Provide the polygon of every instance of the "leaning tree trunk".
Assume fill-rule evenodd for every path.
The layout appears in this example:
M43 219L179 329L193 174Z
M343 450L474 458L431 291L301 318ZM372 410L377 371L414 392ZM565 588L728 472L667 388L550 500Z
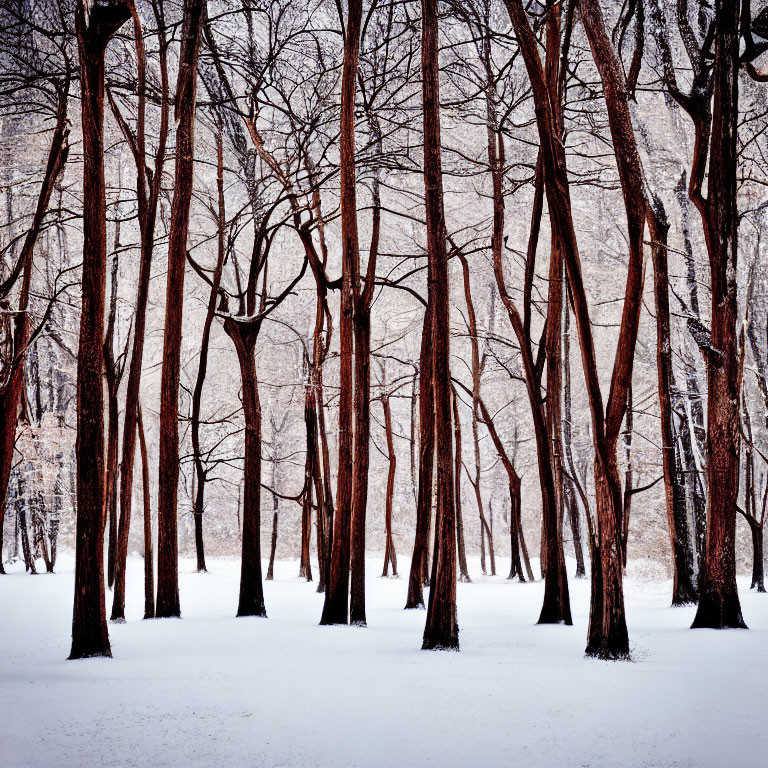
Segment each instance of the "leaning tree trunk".
M15 272L10 275L6 283L0 286L0 298L4 298L18 278L18 270L21 270L21 288L17 315L14 322L12 351L13 359L9 362L11 374L0 389L0 574L4 574L3 557L3 532L18 419L22 404L24 383L24 364L31 328L27 311L31 286L33 254L55 184L63 169L69 154L67 113L68 99L68 79L61 96L57 114L57 121L49 151L45 174L38 196L32 224L25 237Z
M76 12L76 26L80 61L83 146L83 248L82 299L77 376L77 505L75 583L71 659L96 656L111 656L105 610L103 548L105 484L104 470L103 349L106 275L106 199L105 195L103 114L104 110L105 56L109 39L130 17L128 3L111 2L94 5L87 21L84 4L79 2Z
M441 161L437 0L422 0L422 81L424 140L424 174L428 256L431 267L430 301L433 305L432 320L432 383L434 399L435 425L434 437L437 474L435 540L427 618L422 649L458 649L459 645L456 603L456 529L453 466L453 449L451 435L451 388L449 342L449 287Z

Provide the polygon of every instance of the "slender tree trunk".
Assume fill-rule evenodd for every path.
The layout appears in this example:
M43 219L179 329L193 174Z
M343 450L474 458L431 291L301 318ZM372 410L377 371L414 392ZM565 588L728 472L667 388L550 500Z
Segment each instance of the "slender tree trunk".
M120 515L115 562L115 577L111 620L124 619L125 589L125 571L131 518L139 399L145 337L146 319L154 244L156 216L164 166L169 117L169 90L166 45L162 14L156 16L160 37L159 61L160 67L161 107L158 143L152 179L148 179L145 132L146 86L146 56L143 39L143 33L138 15L134 13L134 34L137 59L137 126L134 157L137 174L137 201L141 248L132 348L126 390L119 497L120 503ZM154 618L154 578L152 578L151 613ZM127 123L120 123L124 133L128 131ZM113 113L120 115L113 104Z
M217 148L217 198L218 202L217 219L217 259L212 278L208 303L202 332L197 377L192 395L191 432L196 484L193 513L196 555L197 561L196 572L207 572L205 558L203 532L203 519L205 507L205 492L207 473L203 462L200 441L200 420L203 389L207 373L211 330L216 310L216 306L226 254L226 215L223 174L223 142L221 132L216 136Z
M51 142L45 173L38 196L32 224L26 234L16 267L6 281L0 287L0 298L4 298L11 289L20 274L22 280L18 306L19 312L14 321L12 352L14 358L9 362L10 372L7 379L0 388L0 574L4 574L3 557L3 532L18 419L22 404L24 385L24 362L31 331L28 310L34 251L56 182L66 163L69 151L67 114L69 82L67 78L57 112L57 121Z
M117 541L117 496L119 436L119 414L118 393L120 382L120 371L114 355L114 345L117 295L119 239L120 225L117 221L115 231L115 251L112 258L111 269L111 286L107 327L104 344L104 373L107 397L107 448L105 482L105 514L108 525L107 584L111 588L114 582Z
M431 334L433 309L429 299L424 316L419 365L419 440L418 495L416 509L416 527L413 552L410 569L406 609L424 608L423 588L427 577L427 567L430 523L432 511L434 463L434 399L432 381L432 353Z
M158 580L156 607L157 618L181 616L178 585L177 503L179 468L178 400L181 354L183 292L190 210L193 182L194 139L197 69L201 25L205 4L204 0L184 0L184 16L176 95L176 169L169 238L166 304L161 382L158 496Z
M83 248L82 300L77 377L77 501L75 591L70 659L97 656L111 656L104 598L103 545L105 489L104 465L103 382L102 378L106 268L106 211L103 128L105 62L106 48L111 37L130 17L128 4L115 1L93 6L87 21L83 2L77 3L76 24L80 62L83 145Z
M137 413L137 426L140 450L142 477L143 503L144 562L144 594L145 598L144 619L155 618L153 549L151 503L151 497L148 456L141 408L139 407Z
M466 557L463 518L461 486L462 452L462 441L461 424L458 409L458 399L454 390L452 398L452 403L454 430L455 470L454 468L455 486L456 530L459 571L459 581L467 583L472 582L468 572ZM484 553L482 557L483 572L485 575L484 558ZM481 528L481 545L483 540Z
M387 442L388 472L385 506L385 533L386 537L384 566L382 572L382 577L388 577L390 564L392 568L392 576L397 578L397 560L392 531L392 518L394 489L396 470L396 455L394 445L391 411L389 396L385 394L382 398L382 405L384 412L385 429Z
M563 464L567 467L570 474L574 476L575 470L572 452L572 412L570 356L570 316L567 291L564 291L563 302L563 409L562 430ZM579 514L579 508L573 483L570 479L566 478L564 482L564 496L569 518L577 567L575 574L576 578L584 578L586 574Z
M657 333L657 365L665 497L673 563L673 588L672 605L685 605L695 603L698 597L693 570L693 561L688 526L684 480L678 470L680 465L675 432L672 404L673 367L670 323L668 261L667 252L667 240L668 224L658 211L649 212L649 226L652 242L652 253L654 272L654 287Z
M434 440L437 473L435 539L431 584L422 649L459 649L456 600L456 513L454 493L453 450L451 435L451 388L449 342L449 290L445 219L443 204L440 127L437 0L422 0L422 100L423 104L425 205L427 226L427 244L430 266L430 301L433 305L432 322L432 380L435 420Z

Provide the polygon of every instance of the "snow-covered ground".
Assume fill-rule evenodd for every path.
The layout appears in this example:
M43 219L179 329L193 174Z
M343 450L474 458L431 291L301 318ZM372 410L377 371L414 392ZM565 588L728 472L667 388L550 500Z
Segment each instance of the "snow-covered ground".
M521 585L498 578L482 578L474 561L475 583L458 585L461 653L420 652L425 612L403 610L407 579L380 580L381 558L368 559L368 629L317 626L323 600L313 585L298 580L296 562L279 562L275 581L266 583L268 619L234 619L239 569L237 561L212 560L210 574L194 574L190 560L183 563L181 580L182 620L143 621L142 561L129 561L127 624L109 626L114 658L68 662L73 579L71 558L62 557L60 574L29 577L16 566L0 582L0 696L0 764L5 768L88 768L106 766L212 767L413 766L547 766L764 767L768 756L768 595L752 595L741 582L743 611L751 631L689 631L693 609L669 609L670 583L627 579L628 618L635 662L618 664L584 658L589 589L586 580L571 580L575 627L535 626L543 583Z

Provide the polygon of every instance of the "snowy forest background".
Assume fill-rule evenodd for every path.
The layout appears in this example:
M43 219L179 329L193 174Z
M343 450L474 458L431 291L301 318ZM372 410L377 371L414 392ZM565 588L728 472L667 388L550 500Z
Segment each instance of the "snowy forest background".
M288 167L304 199L309 199L310 180L297 159L301 150L314 162L325 227L329 276L340 275L338 108L341 53L338 13L333 3L211 3L200 58L189 254L202 269L213 270L217 254L216 132L222 130L228 255L221 280L234 290L234 259L246 260L253 243L248 183L266 170L235 111L249 112L254 87L267 148ZM370 241L371 181L376 175L382 188L381 246L372 316L372 438L367 548L383 552L387 465L382 396L390 395L397 467L392 529L397 552L410 552L415 522L417 418L414 400L423 307L413 294L426 295L417 24L418 3L377 3L362 39L357 117L358 179L361 249ZM538 143L529 88L506 11L500 3L478 1L464 15L446 3L441 21L441 74L445 204L449 239L467 255L482 360L482 392L522 481L522 517L529 550L539 552L541 512L535 446L516 341L498 297L488 248L492 213L486 142L488 120L477 30L487 24L495 82L494 99L507 145L505 268L514 299L520 301ZM81 160L76 81L71 84L68 108L69 156L56 185L35 254L30 303L33 324L46 320L26 359L24 412L18 433L5 522L3 559L22 557L18 523L25 514L31 540L38 521L60 515L59 547L73 547L75 382L81 248ZM2 106L3 278L8 276L34 210L58 106L61 78L74 75L76 56L71 3L4 3ZM648 31L632 109L646 173L667 208L674 368L686 416L696 430L706 406L705 369L695 330L708 324L707 263L701 228L685 191L693 145L692 126L660 84L661 59ZM617 175L597 73L581 25L574 26L565 100L568 163L601 374L607 384L622 306L626 237ZM265 326L257 347L265 442L264 482L286 497L300 493L304 474L304 388L315 317L315 286L309 271ZM744 76L741 95L739 189L740 229L739 304L749 332L744 387L757 445L765 445L766 270L765 225L766 88ZM112 109L131 122L135 119L136 61L128 28L109 47L105 153L113 355L122 369L130 349L139 260L135 165ZM212 323L208 369L202 400L200 441L207 482L204 521L205 548L212 554L237 554L243 442L239 373L234 349L218 318ZM467 551L479 550L481 528L473 483L479 474L480 492L498 557L508 556L508 477L482 424L474 453L471 396L459 389L463 450L463 520ZM649 262L632 388L631 431L619 459L637 487L655 480L661 472L652 281ZM180 403L181 473L179 504L180 550L192 555L195 482L189 417L210 288L188 263L186 267ZM165 250L173 185L173 130L160 194L141 391L154 497L165 290ZM670 572L663 483L634 498L629 523L629 558L649 560L660 573ZM452 372L471 391L471 350L461 262L450 261ZM273 508L277 507L277 555L296 557L300 547L301 505L266 493L262 497L264 551L269 551ZM572 431L575 466L587 479L591 447L588 412L576 339L571 340ZM291 280L303 255L301 242L288 219L274 236L269 277L278 288ZM149 60L148 141L154 147L159 126L156 22L150 4L139 2ZM338 333L333 334L324 369L328 438L333 466L337 441ZM532 338L539 339L546 311L548 226L545 216L533 289ZM623 4L609 3L603 10L628 64L637 45L638 21L618 16ZM174 82L181 7L164 2L170 82ZM236 103L221 105L222 87L208 40L216 44ZM748 525L738 521L739 567L751 557ZM279 180L265 183L263 205L279 196ZM142 526L132 526L130 551L141 551ZM338 291L328 292L330 316L338 318ZM681 40L672 33L674 60L685 59ZM263 83L249 81L255 60L263 69ZM3 333L8 334L13 294L4 308ZM566 552L573 554L573 532L565 526ZM118 409L122 409L126 375L117 388ZM702 30L710 11L704 3L698 15ZM141 486L134 484L135 503L141 507ZM764 488L762 463L756 483Z

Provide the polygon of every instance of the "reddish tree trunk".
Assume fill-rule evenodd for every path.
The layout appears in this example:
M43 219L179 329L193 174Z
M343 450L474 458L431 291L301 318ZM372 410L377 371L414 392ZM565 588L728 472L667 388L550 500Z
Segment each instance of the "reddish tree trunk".
M466 561L465 543L462 508L461 480L462 458L462 447L461 424L458 409L458 399L454 390L452 400L454 433L455 466L454 470L455 492L456 528L457 547L459 568L459 581L467 583L471 582ZM483 572L485 575L484 553L481 557ZM483 541L482 528L481 529L481 550Z
M413 552L410 568L406 609L424 608L423 588L427 579L427 569L429 534L432 510L434 462L434 415L432 377L432 350L431 339L432 317L432 304L428 301L424 316L419 365L419 440L418 483L416 514L416 527Z
M87 21L83 2L77 3L76 26L80 61L83 147L83 249L82 298L77 377L77 501L75 589L70 659L97 656L111 656L104 599L103 545L105 488L104 468L103 349L106 270L106 212L103 129L105 58L106 48L111 37L130 17L128 4L116 1L93 6Z
M143 32L138 15L134 14L134 35L137 58L137 128L135 140L128 140L133 149L137 175L137 196L138 218L141 241L141 254L134 321L133 343L127 380L119 493L120 515L115 563L115 578L111 619L116 620L124 619L125 589L125 570L131 517L139 399L145 337L146 319L154 244L157 208L161 186L168 130L169 96L166 43L162 16L156 13L160 39L159 57L161 96L161 108L158 144L155 157L154 172L150 178L148 173L145 132L146 90L146 55L143 39ZM123 134L131 136L126 121L119 120ZM154 579L152 576L152 588L151 613L154 618ZM116 116L120 114L113 102L113 111Z
M68 79L57 111L57 123L52 138L44 177L38 196L32 223L26 235L16 267L8 278L0 287L0 298L6 297L21 274L22 282L18 306L19 312L14 321L12 352L13 356L3 374L3 380L0 386L0 573L5 573L3 565L3 531L18 419L22 404L26 350L32 332L27 311L31 283L33 254L55 184L65 165L69 151L68 139L69 131L67 120Z
M397 560L392 531L392 519L394 488L396 472L396 455L394 445L391 411L389 396L385 394L382 398L382 404L384 412L385 428L387 444L388 470L385 506L385 534L386 538L384 566L382 572L382 577L388 577L390 564L392 568L392 576L397 578Z
M737 144L739 45L739 3L718 0L715 5L714 36L714 86L707 198L701 208L710 266L711 290L711 343L713 350L709 355L707 369L708 398L707 419L707 471L709 504L707 522L706 555L698 608L693 624L693 628L747 628L742 616L736 580L735 541L739 468L739 360L736 326L738 316L737 297L738 214L737 205Z
M148 456L141 408L139 407L137 413L137 427L140 449L142 476L143 504L144 561L144 592L145 600L144 619L155 618L153 550L150 482Z
M423 105L425 205L427 228L427 246L430 266L430 301L432 305L432 381L434 400L435 426L434 436L437 479L436 500L435 542L428 610L422 649L458 649L459 645L456 599L456 545L453 452L451 433L451 389L449 343L449 287L441 160L437 0L422 0L422 87Z
M259 329L228 318L223 327L234 343L237 353L241 376L243 409L245 422L244 487L242 521L242 552L240 590L237 616L266 616L263 591L260 536L261 518L262 415L256 374L255 347Z
M356 197L354 130L354 112L362 7L362 0L349 0L342 75L340 130L340 180L343 282L341 296L339 335L340 345L340 372L338 466L336 507L329 574L320 624L344 624L348 623L351 534L352 524L354 455L356 444L354 431L355 377L353 367L355 291L359 278L359 254ZM357 603L354 623L365 624L364 601L364 585L358 584L358 599L363 588L363 601ZM356 579L364 578L364 563L359 561L356 565Z
M158 496L158 579L156 607L157 618L181 616L178 585L177 504L179 469L178 400L181 355L183 292L193 175L197 65L204 0L185 0L176 97L176 169L169 238L165 321L161 383Z

